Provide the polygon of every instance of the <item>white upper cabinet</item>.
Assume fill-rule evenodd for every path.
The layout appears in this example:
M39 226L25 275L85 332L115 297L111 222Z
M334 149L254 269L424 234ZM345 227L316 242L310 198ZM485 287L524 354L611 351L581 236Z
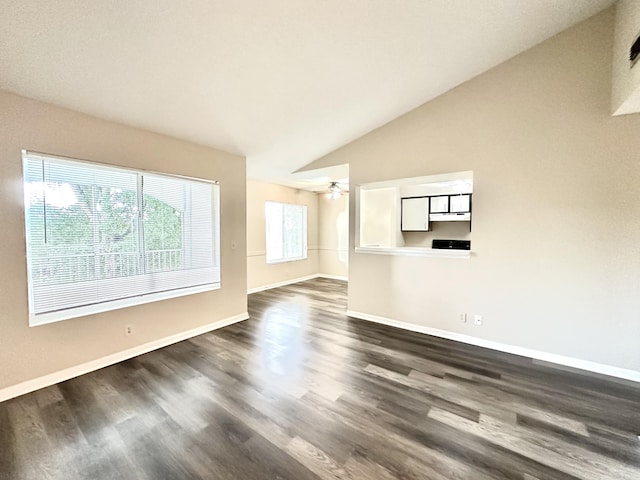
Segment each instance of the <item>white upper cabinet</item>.
M449 211L449 196L431 196L431 202L430 213L444 213Z
M415 197L413 198L401 198L401 205L402 213L401 218L401 231L429 231L429 197Z
M439 222L444 221L449 222L454 221L458 222L463 221L471 222L471 194L453 194L449 195L441 195L430 197L430 214L429 218L431 222Z
M470 195L466 194L467 195L455 195L449 197L450 207L449 211L453 213L464 212L470 212Z

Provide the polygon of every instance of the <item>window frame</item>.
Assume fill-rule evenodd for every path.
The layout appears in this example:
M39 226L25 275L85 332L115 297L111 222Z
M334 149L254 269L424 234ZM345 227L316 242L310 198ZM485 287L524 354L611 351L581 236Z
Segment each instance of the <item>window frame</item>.
M24 187L26 183L27 164L29 159L38 158L48 161L68 164L73 163L100 170L120 171L137 174L140 181L145 175L204 183L211 186L212 235L211 239L213 251L213 269L217 271L217 282L181 287L170 290L148 293L135 294L129 297L104 301L92 304L71 307L49 312L35 313L34 298L34 288L32 276L32 256L29 244L29 230L26 200L22 201L24 220L24 236L25 240L28 295L28 315L30 327L101 313L188 295L221 289L220 238L220 185L218 181L168 173L97 162L26 150L22 150L23 172L22 182ZM141 190L136 190L138 198L144 194ZM187 269L181 269L170 272L183 272ZM139 183L137 189L141 188Z
M268 265L299 261L308 259L308 205L296 204L267 200L265 204L265 260ZM274 204L282 207L282 221L281 226L283 234L282 235L283 242L282 247L284 253L285 247L285 233L284 210L287 207L300 207L302 214L303 227L301 233L301 242L303 251L302 256L292 257L285 257L283 253L283 256L279 258L270 260L268 252L269 221L267 217L267 204Z

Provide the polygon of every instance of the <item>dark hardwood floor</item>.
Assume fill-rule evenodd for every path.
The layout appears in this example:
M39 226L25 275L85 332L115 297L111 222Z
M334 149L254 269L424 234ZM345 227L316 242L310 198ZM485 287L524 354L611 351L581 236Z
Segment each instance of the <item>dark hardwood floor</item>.
M251 319L0 404L0 479L23 479L181 479L397 479L640 480L640 385L572 373L513 356L345 317L346 283L319 279L251 295L248 300Z

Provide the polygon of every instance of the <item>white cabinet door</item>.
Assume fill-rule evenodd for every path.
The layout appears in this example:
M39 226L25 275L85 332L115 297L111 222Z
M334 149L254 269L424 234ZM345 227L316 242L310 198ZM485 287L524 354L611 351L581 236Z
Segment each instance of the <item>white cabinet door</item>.
M401 221L401 231L429 231L429 197L417 197L415 198L402 198L401 201L402 214Z
M470 195L452 195L450 198L450 212L470 212Z
M431 199L430 209L430 213L445 213L449 211L449 196L432 196Z

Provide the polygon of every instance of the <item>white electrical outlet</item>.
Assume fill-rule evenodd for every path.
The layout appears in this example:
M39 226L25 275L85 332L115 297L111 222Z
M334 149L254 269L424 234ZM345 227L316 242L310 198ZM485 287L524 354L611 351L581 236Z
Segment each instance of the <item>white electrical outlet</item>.
M474 324L477 325L482 325L482 315L477 314L475 315L474 316Z
M126 325L125 328L125 335L128 336L132 335L133 333L133 325Z
M465 313L460 313L459 315L459 319L461 323L467 323L467 314Z

